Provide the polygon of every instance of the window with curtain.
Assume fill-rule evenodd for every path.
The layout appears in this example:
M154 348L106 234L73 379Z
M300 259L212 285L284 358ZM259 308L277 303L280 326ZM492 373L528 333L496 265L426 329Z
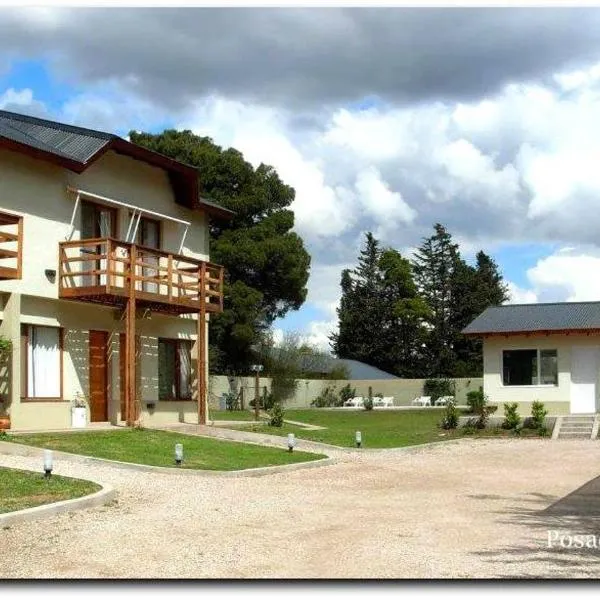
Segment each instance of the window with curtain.
M60 398L61 394L61 329L53 327L24 325L21 332L22 358L22 394L28 398Z
M158 360L159 400L190 400L192 395L191 390L191 377L192 373L191 364L191 342L187 340L159 339L158 344Z

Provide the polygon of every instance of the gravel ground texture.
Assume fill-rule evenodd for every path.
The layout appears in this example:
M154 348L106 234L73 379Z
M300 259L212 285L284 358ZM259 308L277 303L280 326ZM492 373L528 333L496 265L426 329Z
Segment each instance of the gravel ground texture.
M124 471L109 465L91 466L64 460L56 461L55 473L110 483L118 490L118 498L112 505L49 517L46 521L19 524L0 531L0 578L479 578L532 577L573 578L600 577L600 548L548 547L549 530L562 535L600 535L600 505L583 504L574 515L553 515L542 511L600 475L600 443L591 441L513 440L467 440L418 448L345 453L335 465L251 478L212 478ZM39 469L38 460L27 457L0 455L0 466Z

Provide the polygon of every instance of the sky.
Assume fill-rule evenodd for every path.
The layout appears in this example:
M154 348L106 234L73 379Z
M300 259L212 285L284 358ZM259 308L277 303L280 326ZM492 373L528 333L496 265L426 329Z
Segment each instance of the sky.
M439 221L448 228L469 262L480 248L497 260L515 303L600 300L600 8L128 8L0 8L0 108L127 135L131 129L156 132L175 126L209 136L222 147L236 147L256 167L262 162L274 166L283 180L295 188L295 228L313 258L305 306L273 324L277 334L294 330L325 350L337 323L341 270L354 266L366 231L408 257Z

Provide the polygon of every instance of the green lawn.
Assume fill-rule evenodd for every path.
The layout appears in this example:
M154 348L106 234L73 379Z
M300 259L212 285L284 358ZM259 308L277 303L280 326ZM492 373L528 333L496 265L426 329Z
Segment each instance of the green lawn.
M232 428L284 436L291 432L298 438L347 447L355 446L355 433L358 429L362 435L362 448L383 448L400 447L467 437L507 437L516 436L513 432L497 428L478 430L467 430L459 429L452 431L441 430L438 426L445 408L435 408L426 410L374 411L359 410L355 411L331 410L323 409L285 410L285 419L323 426L326 430L307 430L300 427L286 424L280 428L272 427L267 424L231 425ZM523 429L521 437L537 437L537 432Z
M64 433L46 433L22 435L8 435L5 439L9 441L94 457L157 466L174 466L174 449L176 443L183 443L184 457L182 468L193 469L220 470L226 471L269 466L308 461L324 458L324 455L295 451L289 454L283 442L281 449L181 434L174 432L139 429L123 429L121 430Z
M363 447L379 448L400 447L447 439L456 435L439 429L437 425L441 420L444 408L427 410L377 411L364 411L326 410L322 409L286 410L283 418L328 427L324 430L306 430L300 427L286 424L281 428L271 427L267 424L245 425L236 425L234 428L286 436L291 431L299 438L348 447L355 445L355 431L361 430Z
M79 497L91 494L99 490L100 486L92 482L55 475L45 478L42 472L37 473L0 467L0 513L10 512L41 505Z
M226 411L216 410L209 410L209 416L210 420L225 420L254 421L254 412L249 411L245 410Z

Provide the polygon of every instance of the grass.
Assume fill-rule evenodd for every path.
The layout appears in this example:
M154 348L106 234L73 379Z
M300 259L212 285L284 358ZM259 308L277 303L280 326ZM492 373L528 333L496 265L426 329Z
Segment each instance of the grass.
M306 430L300 427L287 424L280 428L271 427L267 424L238 425L234 428L285 436L292 431L298 438L347 447L355 446L355 431L362 431L362 447L381 448L400 447L442 440L454 435L443 431L438 428L444 408L439 409L390 411L353 411L316 409L296 410L286 410L283 418L328 427L324 430Z
M282 443L281 449L181 434L174 432L139 429L125 429L106 431L63 433L46 433L22 435L9 435L5 439L12 442L41 447L88 456L126 462L165 467L174 467L174 448L176 443L183 443L184 457L182 468L226 471L280 465L314 460L325 457L323 455L296 451L289 454Z
M377 448L401 447L464 437L516 437L513 432L497 428L470 431L461 429L453 430L442 430L438 426L445 408L434 408L425 410L382 411L350 411L317 409L295 410L285 410L285 418L291 420L323 426L326 430L307 430L300 427L287 424L280 428L272 427L267 424L234 425L232 428L284 436L291 432L298 438L347 447L355 446L355 431L361 431L362 439L362 447ZM538 432L523 429L521 437L536 437Z
M79 497L91 494L99 490L100 486L92 482L55 475L45 479L44 474L8 468L0 467L0 513L10 512Z
M225 420L254 421L254 412L246 410L236 410L232 411L224 410L225 411L217 410L210 410L209 416L211 420Z

